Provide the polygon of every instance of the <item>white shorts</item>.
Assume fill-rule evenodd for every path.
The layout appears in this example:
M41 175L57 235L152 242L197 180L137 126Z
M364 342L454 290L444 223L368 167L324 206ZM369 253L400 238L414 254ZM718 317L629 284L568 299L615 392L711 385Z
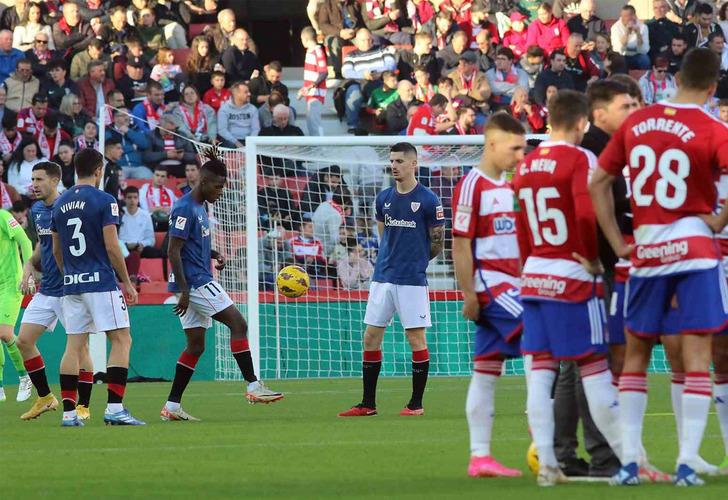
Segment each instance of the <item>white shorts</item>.
M61 297L48 296L41 293L36 293L31 300L26 309L21 320L21 324L30 324L41 325L51 332L55 329L57 322L60 321L62 326L64 325L61 302Z
M232 300L220 284L213 280L206 284L200 287L191 289L189 306L185 314L180 319L183 329L198 328L209 328L212 324L212 316L226 309L234 304Z
M130 325L127 306L123 294L119 289L114 291L94 292L63 296L62 303L63 316L67 334L75 334L99 332L107 332L128 327Z
M390 324L396 312L404 329L431 327L429 292L427 286L398 285L389 283L371 282L364 323L368 325L378 327L385 327Z

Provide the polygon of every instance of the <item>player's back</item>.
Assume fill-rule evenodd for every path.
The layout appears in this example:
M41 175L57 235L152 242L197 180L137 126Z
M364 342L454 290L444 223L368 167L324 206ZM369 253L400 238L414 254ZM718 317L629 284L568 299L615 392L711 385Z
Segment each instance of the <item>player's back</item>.
M599 159L600 166L611 175L620 175L623 164L630 166L631 202L634 220L634 234L637 247L632 256L634 267L632 274L646 276L663 275L708 268L715 266L716 252L710 228L697 216L712 213L717 197L716 184L721 166L728 166L728 127L705 112L698 105L679 105L665 102L653 105L633 113L615 135Z
M62 194L56 201L53 211L52 230L58 234L63 252L63 270L64 296L83 293L112 291L118 289L116 277L106 250L103 232L105 226L119 223L118 205L112 196L89 185L76 185Z
M32 205L30 217L35 228L41 250L41 263L42 277L40 290L45 296L60 297L63 293L63 277L57 266L53 253L52 231L51 230L53 211L55 203L49 206L42 201L38 201Z
M588 259L596 259L596 221L588 190L589 171L596 166L596 159L592 153L584 149L565 142L546 141L528 155L516 170L513 182L520 205L518 216L518 237L522 260L525 260L522 281L522 297L570 301L580 301L593 297L595 280L571 254L577 253Z

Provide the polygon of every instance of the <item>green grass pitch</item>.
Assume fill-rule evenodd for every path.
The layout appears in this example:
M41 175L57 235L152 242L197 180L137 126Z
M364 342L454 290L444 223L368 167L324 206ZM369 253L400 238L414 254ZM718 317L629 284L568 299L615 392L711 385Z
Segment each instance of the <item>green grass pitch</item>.
M380 379L377 417L341 419L335 414L360 400L360 380L352 379L272 381L271 387L287 392L284 401L271 405L250 406L244 401L241 383L192 382L184 398L184 408L204 421L199 423L160 422L158 414L170 384L130 384L125 402L136 416L149 422L145 428L104 427L101 419L106 397L105 386L95 385L92 400L92 421L84 428L59 428L60 412L49 413L34 421L23 422L18 419L29 403L14 403L15 387L8 387L9 401L0 404L0 468L3 480L1 499L214 498L305 498L357 497L388 498L587 499L726 498L728 478L708 478L708 486L687 491L668 485L649 485L628 489L616 489L603 484L572 484L540 490L529 471L520 480L467 478L468 440L464 409L468 378L431 378L425 398L426 417L400 417L396 416L409 396L409 379ZM505 464L526 470L525 455L529 442L525 413L525 383L522 377L505 377L499 382L493 444L493 454ZM650 399L645 426L645 442L654 464L666 470L673 469L676 450L674 422L670 407L668 377L655 375L650 381ZM723 459L723 446L715 415L711 415L702 452L711 463Z

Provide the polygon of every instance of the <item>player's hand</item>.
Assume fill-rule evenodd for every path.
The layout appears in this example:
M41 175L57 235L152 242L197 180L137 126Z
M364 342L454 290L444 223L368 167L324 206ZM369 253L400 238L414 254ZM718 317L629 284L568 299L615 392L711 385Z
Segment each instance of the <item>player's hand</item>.
M218 271L222 271L225 267L226 265L226 261L225 256L219 253L218 253L215 259L217 263L214 268L218 270Z
M138 301L138 294L135 286L130 282L128 283L122 284L124 297L126 301L128 306L135 305Z
M33 295L36 291L35 281L31 273L23 275L20 286L20 291L25 295Z
M721 233L725 227L725 223L721 219L720 215L708 214L703 214L699 216L710 228L714 233Z
M615 255L620 258L629 259L636 245L623 243L621 248L615 249Z
M576 259L582 266L588 272L593 275L600 275L604 273L604 270L598 258L593 261L589 260L574 251L571 256Z
M479 319L480 311L480 306L478 301L477 296L465 296L464 302L462 310L462 314L464 318L472 321L476 321Z
M178 299L178 302L173 309L174 313L179 316L183 316L186 312L188 308L189 304L189 291L181 293Z

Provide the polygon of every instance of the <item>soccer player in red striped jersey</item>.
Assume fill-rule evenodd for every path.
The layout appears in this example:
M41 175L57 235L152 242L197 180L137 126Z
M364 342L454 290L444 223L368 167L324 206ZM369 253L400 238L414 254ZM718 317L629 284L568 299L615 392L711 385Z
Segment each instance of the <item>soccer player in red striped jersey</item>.
M468 471L470 477L516 477L522 475L519 470L505 467L492 457L490 448L494 409L495 384L501 373L504 360L520 356L520 337L522 329L522 307L519 299L520 277L520 264L515 222L515 197L512 187L505 177L524 157L525 145L525 129L519 121L506 113L497 113L486 124L484 153L477 168L472 169L456 186L453 197L455 208L453 220L453 258L459 285L464 297L463 317L476 323L473 374L467 396L466 411L470 435L471 456Z
M597 226L588 190L588 179L596 165L596 158L591 152L575 145L581 143L588 120L589 110L585 95L572 91L561 91L548 103L552 131L549 140L542 143L517 167L513 183L521 206L517 219L521 259L524 263L521 285L524 329L521 347L523 354L533 354L532 372L528 381L528 419L541 463L537 481L540 486L550 486L566 481L554 454L554 416L551 407L551 391L560 360L575 360L578 364L589 409L595 423L617 455L621 452L616 405L616 390L612 384L606 356L607 348L604 337L605 317L602 300L601 266L597 258Z
M720 66L719 58L706 49L694 49L686 55L681 69L679 90L673 99L650 106L632 114L612 138L599 160L599 166L591 182L592 197L601 228L618 256L631 256L633 266L628 282L626 300L627 349L619 389L621 432L623 445L622 468L613 479L614 484L639 485L636 469L641 451L638 447L647 399L646 371L656 336L660 334L672 303L677 304L673 322L681 337L685 382L682 398L682 421L675 484L683 486L702 485L703 481L697 476L698 454L705 428L712 392L710 368L712 334L724 330L728 317L728 292L713 232L720 232L728 221L728 210L723 209L719 215L712 215L716 200L715 178L718 168L728 166L728 127L703 111L703 105L715 92ZM621 175L625 163L630 167L631 201L634 217L635 247L628 246L621 235L613 214L611 187L615 177Z

